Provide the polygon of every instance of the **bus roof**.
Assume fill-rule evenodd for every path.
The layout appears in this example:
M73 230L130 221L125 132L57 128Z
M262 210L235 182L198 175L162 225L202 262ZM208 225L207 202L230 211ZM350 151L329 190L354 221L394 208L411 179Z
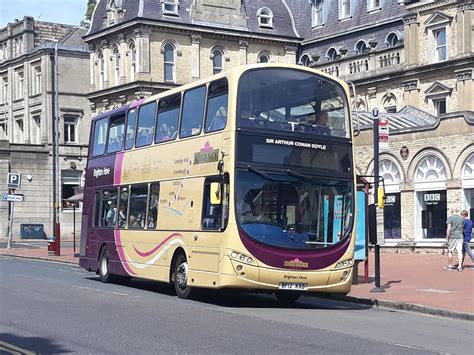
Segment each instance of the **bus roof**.
M127 108L131 107L134 103L130 104L126 104L110 110L100 113L92 119L94 120L92 121L98 120L102 118L123 113L124 113L129 109Z

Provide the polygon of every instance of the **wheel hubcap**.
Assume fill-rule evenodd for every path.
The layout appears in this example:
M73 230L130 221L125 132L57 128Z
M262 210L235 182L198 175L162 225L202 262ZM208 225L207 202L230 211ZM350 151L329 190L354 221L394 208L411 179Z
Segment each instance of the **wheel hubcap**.
M107 258L105 255L102 259L101 266L102 275L104 276L107 275L108 272L107 267Z
M187 284L188 265L187 262L182 262L177 268L176 277L177 283L180 288L186 288Z

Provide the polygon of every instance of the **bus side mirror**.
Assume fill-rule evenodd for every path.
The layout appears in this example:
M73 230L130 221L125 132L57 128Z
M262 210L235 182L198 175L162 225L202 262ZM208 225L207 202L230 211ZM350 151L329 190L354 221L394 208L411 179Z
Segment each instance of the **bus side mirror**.
M210 201L211 205L219 205L221 202L221 187L219 182L212 182L210 185Z
M384 207L385 198L384 191L383 187L378 187L377 195L378 197L378 207L381 209L385 208Z

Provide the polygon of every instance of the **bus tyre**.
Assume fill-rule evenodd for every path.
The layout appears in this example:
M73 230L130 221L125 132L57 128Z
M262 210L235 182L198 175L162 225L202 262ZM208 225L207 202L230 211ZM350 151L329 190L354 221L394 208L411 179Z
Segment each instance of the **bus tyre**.
M114 277L110 274L109 267L109 259L107 249L104 247L101 252L98 265L99 273L100 280L104 283L108 283L112 282L113 278Z
M188 271L188 264L185 255L179 254L176 259L174 266L174 270L172 279L174 283L175 291L178 297L183 299L190 298L192 291L191 287L187 285Z
M285 291L279 291L274 293L277 298L279 303L285 305L293 304L301 295L301 293L299 292L289 291L283 292Z

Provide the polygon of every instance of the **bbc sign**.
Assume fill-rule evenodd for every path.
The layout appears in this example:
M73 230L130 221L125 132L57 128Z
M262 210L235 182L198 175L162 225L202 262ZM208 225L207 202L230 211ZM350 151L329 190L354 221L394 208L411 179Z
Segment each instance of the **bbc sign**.
M20 188L21 178L21 174L15 173L8 173L7 186L8 189L18 189Z

